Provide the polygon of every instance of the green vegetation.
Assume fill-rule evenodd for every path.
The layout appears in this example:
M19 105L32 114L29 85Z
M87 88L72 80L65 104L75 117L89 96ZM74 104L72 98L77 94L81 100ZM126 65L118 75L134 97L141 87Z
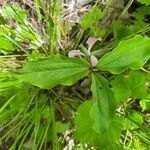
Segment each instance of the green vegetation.
M150 15L150 0L127 1L119 0L120 1L111 0L103 6L98 0L80 16L80 21L76 21L70 20L78 16L67 17L71 14L64 14L63 8L59 0L51 0L47 1L37 0L27 2L21 1L20 3L8 2L2 5L0 17L0 150L49 150L47 149L57 150L69 149L76 150L86 150L90 149L101 150L150 150L150 88L150 60L149 62L150 54L150 23L147 16ZM77 13L71 12L72 15Z

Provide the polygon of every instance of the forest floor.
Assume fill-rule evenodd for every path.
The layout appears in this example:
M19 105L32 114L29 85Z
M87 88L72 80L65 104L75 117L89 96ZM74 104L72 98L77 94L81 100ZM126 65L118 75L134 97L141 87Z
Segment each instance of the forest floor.
M150 14L150 2L147 0L110 0L81 1L69 1L61 2L58 0L0 0L0 150L89 150L124 150L150 150L150 59L150 22L149 18Z

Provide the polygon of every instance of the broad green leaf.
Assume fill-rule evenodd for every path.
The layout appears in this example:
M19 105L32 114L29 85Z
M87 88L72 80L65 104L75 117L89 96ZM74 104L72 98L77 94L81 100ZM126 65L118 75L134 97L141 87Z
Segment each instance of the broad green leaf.
M122 22L117 20L117 22L116 20L113 24L113 33L116 40L119 41L131 34L132 34L132 29L131 31L130 26L127 26L122 23Z
M120 119L115 119L111 122L109 127L107 131L104 133L97 133L93 128L93 120L91 117L91 112L93 108L93 101L87 101L80 105L80 106L77 111L77 114L75 120L75 128L74 137L75 139L80 141L81 142L86 143L92 146L94 146L99 149L103 150L107 150L113 148L117 150L118 149L113 147L119 145L117 144L119 139L122 126Z
M12 53L16 48L12 41L12 35L13 31L11 27L7 25L0 25L0 52L1 52L5 54Z
M55 129L57 133L64 133L65 131L69 129L69 123L63 123L59 121L58 120L55 124Z
M16 5L12 4L13 5L5 5L2 10L2 15L4 18L5 19L14 19L19 22L21 22L25 21L25 20L27 16L27 12L20 7Z
M133 31L133 34L136 33L140 32L139 31L144 29L145 31L148 30L149 30L149 23L148 25L149 18L147 17L150 13L150 6L144 6L140 7L137 9L136 10L132 15L135 19L133 26L132 24L131 27Z
M117 41L120 41L129 36L135 35L135 33L137 33L144 28L146 28L144 27L148 25L144 22L145 21L139 20L137 22L137 20L133 23L135 24L129 25L127 27L127 25L120 21L115 21L113 25L113 30L114 36Z
M121 102L126 101L131 95L131 93L129 85L128 76L124 75L120 75L116 76L114 80L111 82L112 88L113 91L116 99Z
M145 98L140 101L140 105L142 109L142 111L146 111L144 110L149 111L150 111L150 94L149 96Z
M45 58L45 55L44 54L37 51L32 51L30 55L30 60L33 61Z
M145 85L146 85L145 74L139 71L132 71L127 74L123 74L116 76L114 80L112 80L111 85L112 85L112 89L115 94L115 98L119 101L121 101L119 102L125 101L130 97L134 99L146 98L144 97L146 97L148 93L147 94L147 89Z
M54 56L40 60L31 62L29 62L24 66L22 70L18 71L18 72L15 76L21 80L25 82L27 82L37 86L41 88L51 88L59 84L66 85L71 85L77 81L78 80L88 75L89 69L89 63L83 60L76 58L69 58L64 56L58 55L56 55Z
M140 105L141 105L143 111L148 110L146 111L150 111L150 99L144 99L140 101Z
M146 21L145 16L150 14L150 6L143 6L141 7L140 7L137 9L136 10L132 15L134 18L135 16L135 19L139 22L143 21L143 23L145 19Z
M93 127L96 132L103 132L107 130L112 119L113 119L114 115L114 113L116 102L113 95L112 91L109 89L108 85L107 80L106 80L100 75L96 73L94 74L92 74L92 84L91 89L93 96L93 97L96 102L94 106L93 107L91 114L94 121L94 125Z
M141 67L146 63L150 56L150 38L148 37L146 37L139 35L134 36L134 37L120 42L118 46L112 51L106 54L100 59L98 64L97 66L99 70L104 71L109 71L115 74L121 73L122 72L129 68L135 69L139 69Z
M80 23L82 28L86 29L89 28L95 23L99 21L100 18L101 20L102 15L102 11L96 6L94 6L93 9L86 14L84 14L86 15L81 18L81 22Z
M134 72L130 72L129 75L129 83L130 89L132 93L131 97L135 99L147 97L148 94L147 91L146 83L145 74L139 71L132 71Z
M96 142L97 141L98 143L96 136L98 136L97 133L95 133L92 127L93 123L93 121L90 116L90 112L93 106L93 102L91 101L87 101L80 105L80 107L78 109L77 114L75 120L75 132L74 136L75 138L85 142L92 143Z
M138 8L137 8L135 12L131 14L135 19L131 25L127 25L122 21L118 21L118 20L113 23L113 29L114 35L117 41L121 41L122 39L128 37L126 36L135 35L133 34L137 33L145 28L146 31L146 28L145 27L149 28L148 25L148 18L145 18L147 17L145 16L150 14L150 6L143 6Z
M11 53L16 49L13 43L8 39L7 38L0 35L0 52L1 52L5 54Z
M141 4L150 5L150 0L138 0Z

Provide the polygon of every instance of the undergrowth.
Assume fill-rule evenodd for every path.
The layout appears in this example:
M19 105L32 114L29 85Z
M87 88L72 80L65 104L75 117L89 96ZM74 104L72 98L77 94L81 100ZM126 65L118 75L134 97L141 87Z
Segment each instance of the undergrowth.
M150 2L147 0L124 0L103 2L98 0L81 8L75 7L72 10L65 8L59 0L51 0L47 1L37 0L32 1L11 1L3 2L0 13L0 116L0 150L21 150L46 150L50 149L55 150L69 149L78 150L96 149L101 150L150 150L150 130L149 126L150 122L149 116L150 104L149 85L150 87L150 68L149 64L150 50L149 26Z

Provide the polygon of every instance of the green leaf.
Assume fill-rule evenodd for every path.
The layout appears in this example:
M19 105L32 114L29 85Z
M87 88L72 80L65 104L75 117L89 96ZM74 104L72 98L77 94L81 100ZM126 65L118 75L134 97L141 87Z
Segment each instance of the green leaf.
M129 68L135 69L139 69L141 67L146 63L150 56L150 46L149 41L150 43L150 38L141 36L142 35L136 35L134 37L120 42L119 44L113 51L106 54L100 59L97 66L99 70L104 71L109 71L115 74L121 73L122 72Z
M140 105L142 109L142 111L146 111L144 110L149 111L150 111L150 94L149 96L144 99L143 98L140 102Z
M149 28L148 25L148 18L145 16L150 14L150 6L144 6L137 8L136 11L131 14L135 19L133 20L132 24L127 25L125 22L118 20L113 23L113 32L116 40L119 41L128 36L134 35L144 29L146 30L147 27L147 29Z
M12 53L16 48L14 44L13 43L12 37L13 31L11 27L7 25L0 25L0 52L4 53L5 54Z
M130 97L131 93L129 85L128 76L126 75L119 75L115 77L115 79L111 82L113 93L114 91L115 97L116 99L121 102L125 101Z
M138 0L141 4L150 5L150 0Z
M93 102L91 101L87 101L83 103L82 103L78 109L77 114L75 120L75 131L74 136L75 138L85 142L91 143L95 143L93 142L97 140L96 139L97 133L94 132L92 127L93 123L93 121L90 116L90 112L92 108L93 104Z
M19 71L15 76L21 80L25 82L27 82L37 86L41 88L51 88L59 84L66 85L71 85L77 81L78 80L88 75L89 69L89 63L83 60L76 58L69 58L64 56L58 55L56 55L51 57L36 61L30 62L27 63L22 70Z
M129 76L128 80L129 78L129 83L130 89L132 93L131 97L135 99L142 98L146 97L148 95L147 91L146 84L145 74L139 71L132 71L134 72L130 72Z
M102 16L102 11L96 6L94 6L92 10L87 13L86 15L81 18L81 22L80 23L82 28L86 29L91 27L94 23L98 22L100 18L101 20Z
M134 16L135 18L138 22L142 22L143 21L144 23L145 17L145 16L150 14L150 6L143 6L136 9L136 11L132 14L133 18Z
M80 141L81 142L86 143L92 146L94 146L99 149L103 150L107 150L113 148L115 149L117 150L117 148L113 146L120 146L117 144L119 139L122 126L121 121L121 120L116 118L113 120L112 120L108 129L105 133L97 133L93 128L93 120L91 117L91 112L93 108L93 101L87 101L83 103L82 103L79 108L78 107L77 114L75 120L75 128L74 137L75 139Z
M118 20L114 22L113 25L113 32L114 36L117 41L120 41L124 38L132 34L132 30L131 30L130 26L124 25L120 20L119 22Z
M0 35L0 52L4 53L5 54L12 53L15 49L15 47L13 43L8 39L7 38Z
M67 132L65 131L69 129L69 123L63 123L59 121L58 120L55 124L55 129L57 133L62 133Z
M92 84L91 89L93 96L93 97L96 101L96 102L91 113L92 117L94 121L94 125L93 127L96 132L103 132L107 130L111 121L114 117L114 113L116 102L113 95L112 91L109 89L108 85L107 80L100 75L96 73L94 74L92 74Z
M136 99L145 98L147 95L147 89L145 85L146 83L145 74L139 71L132 71L127 74L123 74L116 76L114 80L112 80L111 85L112 85L112 89L115 94L115 98L119 101L121 101L119 102L125 101L130 97L134 99Z
M20 7L16 5L12 4L14 5L5 5L2 10L2 15L4 18L5 19L14 19L19 22L21 22L25 21L25 20L27 16L27 12Z

